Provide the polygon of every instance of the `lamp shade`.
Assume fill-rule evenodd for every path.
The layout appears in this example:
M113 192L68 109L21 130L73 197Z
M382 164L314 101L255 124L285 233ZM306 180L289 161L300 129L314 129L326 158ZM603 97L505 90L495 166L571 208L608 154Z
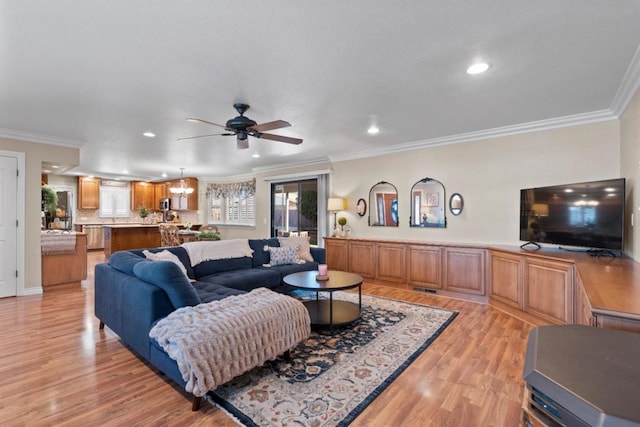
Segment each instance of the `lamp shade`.
M329 198L328 200L327 207L328 211L338 211L345 210L346 206L345 200L341 198Z

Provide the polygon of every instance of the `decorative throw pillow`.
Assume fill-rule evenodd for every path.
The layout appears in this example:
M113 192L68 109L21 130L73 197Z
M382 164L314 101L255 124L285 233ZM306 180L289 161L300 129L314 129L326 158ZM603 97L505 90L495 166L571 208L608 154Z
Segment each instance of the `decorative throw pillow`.
M314 261L313 257L310 252L310 247L309 238L306 236L302 236L298 237L279 237L278 239L281 247L298 247L298 258L307 262L312 262Z
M270 265L273 266L287 264L293 264L297 263L298 259L297 255L298 251L298 246L291 246L289 247L269 247L270 257Z
M160 251L162 252L153 253L147 250L144 250L143 253L148 260L153 261L169 261L175 263L188 279L187 271L185 267L176 255L166 250Z

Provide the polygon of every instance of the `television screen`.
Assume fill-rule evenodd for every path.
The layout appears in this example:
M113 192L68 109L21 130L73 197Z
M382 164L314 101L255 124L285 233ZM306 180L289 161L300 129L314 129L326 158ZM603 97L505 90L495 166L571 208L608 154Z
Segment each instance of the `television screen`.
M520 228L520 240L529 242L544 243L600 249L623 250L623 233L625 190L625 178L616 179L527 189L521 189Z

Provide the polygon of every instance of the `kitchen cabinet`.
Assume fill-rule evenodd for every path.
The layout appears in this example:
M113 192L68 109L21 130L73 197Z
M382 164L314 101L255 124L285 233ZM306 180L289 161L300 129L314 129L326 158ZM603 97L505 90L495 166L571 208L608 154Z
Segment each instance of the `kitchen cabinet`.
M160 183L154 183L154 199L153 210L159 210L160 201L161 199L168 198L169 196L168 184L165 182Z
M155 202L155 187L153 183L145 182L131 182L131 211L137 211L140 207L145 207L150 210L156 210L158 205Z
M84 177L78 177L78 209L90 209L94 210L99 209L99 191L100 181L98 178Z

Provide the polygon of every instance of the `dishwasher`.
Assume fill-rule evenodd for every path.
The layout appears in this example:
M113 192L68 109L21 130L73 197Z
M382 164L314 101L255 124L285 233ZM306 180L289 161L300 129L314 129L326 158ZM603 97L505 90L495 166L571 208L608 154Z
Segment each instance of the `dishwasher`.
M83 232L87 234L87 249L104 249L104 242L103 227L100 225L83 225Z

